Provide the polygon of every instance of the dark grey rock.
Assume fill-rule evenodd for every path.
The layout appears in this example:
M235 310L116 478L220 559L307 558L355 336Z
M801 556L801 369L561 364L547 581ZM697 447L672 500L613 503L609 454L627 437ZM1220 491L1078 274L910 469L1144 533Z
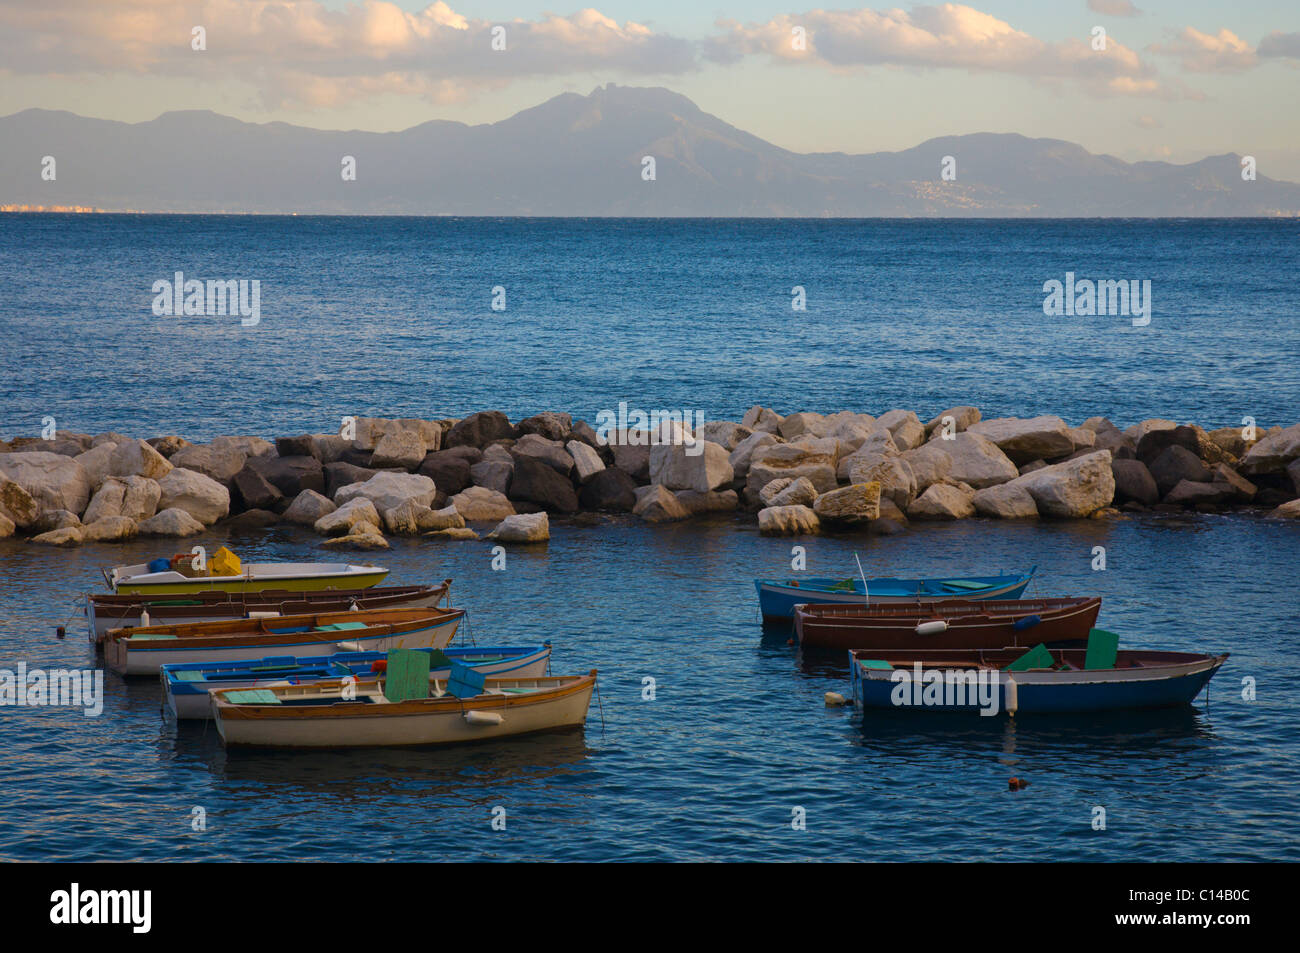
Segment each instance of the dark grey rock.
M595 474L583 485L580 495L580 502L583 509L599 511L630 512L636 503L636 483L630 475L616 468L608 468Z

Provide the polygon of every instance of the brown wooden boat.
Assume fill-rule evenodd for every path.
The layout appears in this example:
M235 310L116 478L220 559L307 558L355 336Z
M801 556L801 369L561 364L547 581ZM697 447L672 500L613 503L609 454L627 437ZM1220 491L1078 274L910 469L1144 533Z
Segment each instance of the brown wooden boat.
M157 674L164 664L260 660L276 657L313 658L342 652L385 651L396 648L444 648L452 641L465 610L427 607L346 611L116 629L112 630L104 643L105 663L109 669L124 675Z
M111 629L143 625L169 625L243 619L251 615L280 616L343 611L358 609L435 608L445 603L450 608L449 591L451 580L447 578L440 586L421 585L329 590L311 592L265 591L254 593L236 593L213 591L175 596L147 597L136 595L92 594L88 596L87 611L91 640L100 646ZM149 622L143 622L142 613L147 611Z
M984 649L1085 642L1099 615L1101 597L1040 599L924 602L909 605L857 606L810 604L796 606L794 615L796 636L805 648L842 650L857 649Z

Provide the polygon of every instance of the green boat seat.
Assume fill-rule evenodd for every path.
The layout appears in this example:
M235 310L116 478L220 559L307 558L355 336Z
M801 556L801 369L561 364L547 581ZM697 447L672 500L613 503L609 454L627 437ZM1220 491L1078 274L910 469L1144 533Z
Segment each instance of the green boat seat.
M233 704L281 704L275 693L268 689L247 689L241 690L228 691L224 697Z
M362 629L367 628L366 624L362 622L341 622L336 623L321 625L317 627L317 631L342 631Z
M1026 671L1032 669L1039 669L1050 668L1055 664L1055 660L1044 644L1040 643L1012 662L1004 667L1002 671L1013 672Z
M1114 669L1116 665L1119 635L1103 629L1093 628L1089 633L1084 666L1085 670L1095 670Z
M948 587L953 588L972 591L990 588L990 584L965 580L945 580L943 584Z
M133 642L138 641L150 641L173 640L179 637L173 634L135 634L129 637L129 640Z
M892 670L893 666L889 662L881 660L865 660L859 660L859 663L863 668L877 670Z
M856 591L856 580L849 578L841 581L827 587L826 591L833 592L852 592Z
M388 650L384 689L384 697L392 703L428 698L429 692L430 654L416 650L399 648Z
M439 649L433 649L426 653L429 657L430 661L430 669L436 669L449 668L452 663L452 659Z
M183 670L175 673L176 680L187 682L193 682L204 681L205 678L201 671L187 670Z

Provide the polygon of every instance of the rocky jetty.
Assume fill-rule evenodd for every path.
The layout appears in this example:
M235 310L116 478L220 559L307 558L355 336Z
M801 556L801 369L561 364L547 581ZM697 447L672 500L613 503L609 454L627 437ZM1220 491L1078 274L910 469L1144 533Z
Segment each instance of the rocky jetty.
M1074 427L1056 415L985 420L974 406L953 407L925 421L913 411L782 414L756 405L739 421L709 421L692 428L674 420L653 430L598 430L564 412L544 412L513 423L500 411L477 412L462 419L358 418L348 436L316 433L277 437L225 436L200 444L172 435L140 439L116 433L90 434L59 431L50 439L17 437L0 442L0 537L17 536L57 547L127 540L136 536L187 537L228 522L246 529L283 522L312 528L332 547L367 549L388 546L385 534L451 540L486 538L503 543L537 543L549 539L551 518L590 519L585 513L620 513L655 524L729 513L769 535L804 535L828 530L893 534L919 520L1096 518L1127 513L1246 510L1274 519L1300 519L1300 426L1214 429L1153 418L1123 428L1096 416Z

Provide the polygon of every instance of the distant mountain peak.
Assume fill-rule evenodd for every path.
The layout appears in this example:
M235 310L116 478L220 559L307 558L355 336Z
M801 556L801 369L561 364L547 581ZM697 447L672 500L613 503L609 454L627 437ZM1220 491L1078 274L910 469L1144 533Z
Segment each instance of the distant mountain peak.
M1242 181L1239 157L1231 153L1184 165L1119 160L1067 141L1000 131L937 137L900 152L799 154L783 149L703 111L686 96L662 87L623 86L609 83L582 94L568 91L498 122L476 125L436 120L393 133L319 130L283 123L249 123L208 110L176 110L140 124L88 119L67 112L30 109L0 119L0 205L180 211L228 211L363 214L900 217L1248 216L1300 214L1300 186L1263 177ZM44 154L58 157L58 179L45 182L34 163ZM339 176L344 155L355 159L356 179ZM940 162L955 167L955 179L940 176Z

